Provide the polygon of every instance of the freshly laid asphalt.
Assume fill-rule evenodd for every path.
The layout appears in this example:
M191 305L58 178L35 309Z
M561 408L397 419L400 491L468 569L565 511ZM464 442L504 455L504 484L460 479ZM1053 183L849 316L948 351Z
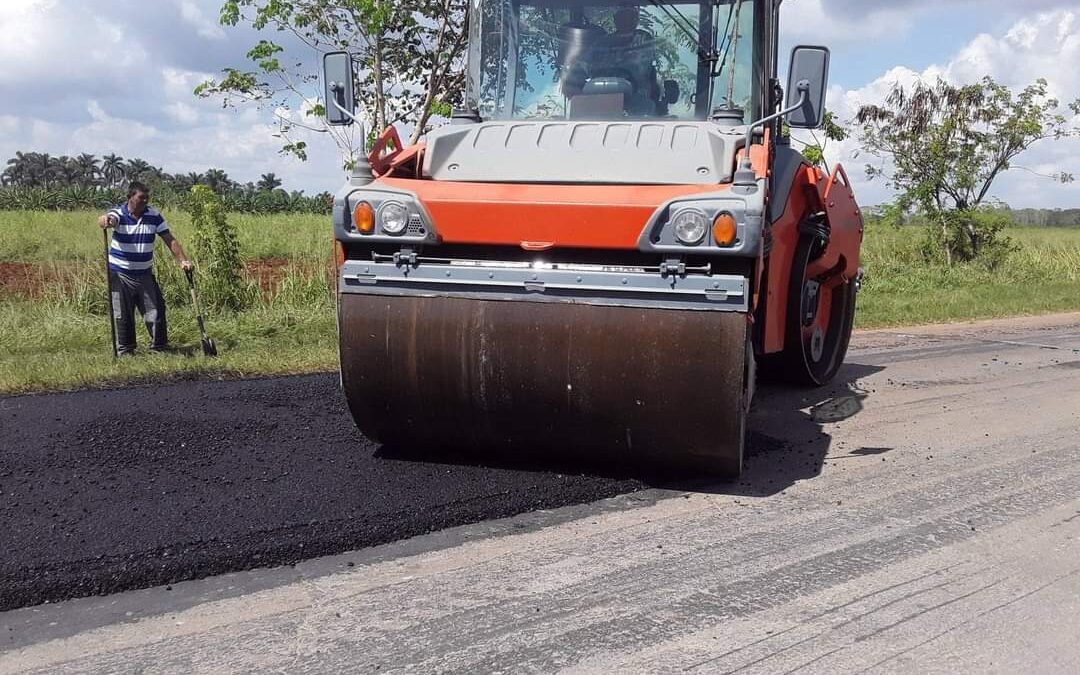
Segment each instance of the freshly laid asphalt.
M0 398L0 611L46 602L166 584L238 570L279 565L380 544L452 526L601 499L647 487L641 479L577 466L518 463L432 455L423 449L387 450L364 438L352 424L335 374L257 380L179 383L124 389Z

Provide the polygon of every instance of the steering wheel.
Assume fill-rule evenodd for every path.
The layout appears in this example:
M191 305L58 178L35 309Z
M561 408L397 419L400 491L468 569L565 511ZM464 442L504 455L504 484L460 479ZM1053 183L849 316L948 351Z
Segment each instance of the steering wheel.
M634 88L635 92L637 88L633 75L629 69L622 67L606 67L592 74L592 77L613 77L625 79Z

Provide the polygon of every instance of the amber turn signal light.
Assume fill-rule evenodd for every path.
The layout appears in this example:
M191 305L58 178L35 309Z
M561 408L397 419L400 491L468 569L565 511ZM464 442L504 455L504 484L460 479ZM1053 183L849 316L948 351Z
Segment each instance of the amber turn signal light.
M737 223L733 215L727 212L721 212L715 219L713 225L713 237L716 244L722 247L729 247L735 243L737 235Z
M336 268L340 269L344 265L346 258L344 247L341 242L334 240L334 260Z
M374 231L375 225L375 215L373 207L368 202L362 201L356 205L353 214L353 224L356 231L362 234L370 234Z

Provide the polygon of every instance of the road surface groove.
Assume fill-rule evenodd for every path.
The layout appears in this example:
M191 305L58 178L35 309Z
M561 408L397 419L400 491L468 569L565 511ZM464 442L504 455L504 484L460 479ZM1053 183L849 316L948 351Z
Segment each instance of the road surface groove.
M270 573L232 575L228 592L216 579L0 614L11 648L0 654L0 672L100 672L133 668L148 672L191 670L259 671L277 667L293 672L674 672L712 673L857 672L1079 672L1080 626L1080 402L1080 316L858 334L840 382L821 392L764 387L752 423L756 450L744 481L685 490L651 490L594 504L557 508L546 525L528 515L442 533L349 555L357 566L347 568L340 557L300 564L290 580L244 587ZM82 626L74 618L78 614L113 618ZM427 472L432 465L389 460Z

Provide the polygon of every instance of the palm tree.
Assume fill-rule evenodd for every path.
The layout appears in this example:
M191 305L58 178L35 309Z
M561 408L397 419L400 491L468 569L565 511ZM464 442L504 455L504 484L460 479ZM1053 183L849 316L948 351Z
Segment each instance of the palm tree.
M7 168L4 173L10 177L11 184L18 185L27 185L31 183L31 171L30 166L33 161L31 155L34 153L24 153L21 151L16 151L15 156L7 161Z
M171 188L177 192L181 193L190 191L194 184L191 179L189 174L177 174L169 177L168 183Z
M113 153L111 153L102 157L102 173L108 187L114 187L119 183L124 171L124 159Z
M27 155L30 159L28 166L29 178L28 183L33 186L48 188L55 175L56 169L56 159L47 153L38 153L34 152Z
M219 194L224 194L232 187L233 183L229 178L226 172L220 169L212 168L204 174L202 182Z
M53 176L64 186L74 185L80 182L81 172L76 160L66 155L51 159Z
M262 174L257 184L257 189L260 191L271 191L281 186L282 182L273 172Z
M125 178L129 181L144 181L152 166L149 163L139 158L129 159L124 168Z
M82 153L73 160L81 173L79 179L80 186L85 187L96 184L98 178L101 174L101 170L99 166L99 161L94 155L86 153Z
M181 191L186 192L190 192L192 188L203 183L203 175L196 171L193 171L182 176L177 173L176 180L176 187Z
M151 164L148 167L144 175L145 179L152 182L166 182L168 175L164 170L164 169Z

